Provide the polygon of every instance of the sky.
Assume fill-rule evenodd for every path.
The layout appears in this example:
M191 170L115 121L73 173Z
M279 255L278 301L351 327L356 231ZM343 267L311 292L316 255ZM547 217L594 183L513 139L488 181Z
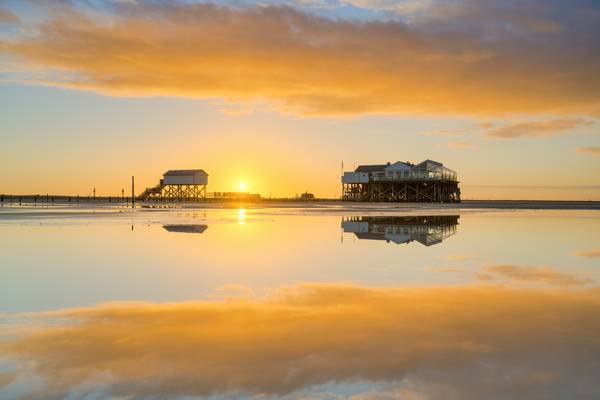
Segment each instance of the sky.
M208 191L233 191L244 181L248 191L268 196L293 196L307 190L325 198L339 196L341 163L347 171L360 164L435 159L458 172L463 198L600 200L600 4L594 1L418 0L185 1L137 0L62 0L24 1L0 0L0 193L81 194L120 195L135 174L138 190L155 185L167 169L203 168L210 174Z

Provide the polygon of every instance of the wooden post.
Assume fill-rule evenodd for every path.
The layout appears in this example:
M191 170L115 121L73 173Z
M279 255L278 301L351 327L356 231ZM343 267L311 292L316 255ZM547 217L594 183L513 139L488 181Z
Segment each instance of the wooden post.
M131 186L132 194L132 210L135 206L135 187L134 176L132 176Z

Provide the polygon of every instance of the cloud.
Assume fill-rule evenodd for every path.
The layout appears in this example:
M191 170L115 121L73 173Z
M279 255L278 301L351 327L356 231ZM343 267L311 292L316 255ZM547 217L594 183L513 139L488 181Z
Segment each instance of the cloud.
M15 23L19 21L19 18L13 13L7 10L3 9L0 8L0 23Z
M361 8L379 11L389 11L402 15L411 14L425 11L430 9L435 5L434 0L348 0L348 3Z
M428 131L421 133L422 135L427 136L431 136L452 137L456 137L464 135L467 131L464 129L444 129L440 130L434 130Z
M600 63L600 52L594 51L600 17L598 12L584 12L586 6L556 8L525 5L500 6L501 2L434 2L425 16L408 24L400 20L364 21L323 17L291 7L259 5L233 8L206 3L138 1L122 2L90 11L83 7L65 5L51 8L45 1L47 20L23 27L23 36L0 41L0 52L22 62L22 71L48 69L48 76L37 83L97 91L108 95L127 96L165 95L236 101L266 101L281 110L302 114L350 115L368 113L415 113L501 115L508 113L573 113L597 115L600 109L600 81L596 78ZM556 14L568 29L549 29Z
M588 279L584 279L573 275L567 274L557 271L553 268L549 267L528 267L504 264L499 265L493 265L485 267L479 275L480 280L507 279L511 281L518 282L538 284L543 284L559 286L580 286L592 282Z
M524 137L545 138L561 134L568 134L573 130L581 126L590 125L589 121L579 118L558 118L544 121L536 121L520 122L504 125L497 127L491 127L485 132L485 136L490 138L511 139Z
M600 155L600 146L586 146L584 147L579 147L578 146L577 151L581 153L585 153L595 155Z
M447 143L447 147L454 149L471 149L475 147L472 143L467 142L463 141L451 141Z
M454 267L429 267L424 269L425 271L432 272L440 272L455 273L464 272L464 268Z
M411 390L422 399L507 398L545 398L567 393L573 398L600 392L597 373L600 337L589 333L600 331L600 292L596 289L574 291L511 289L488 285L447 288L376 288L333 284L329 285L301 285L276 291L267 299L163 304L110 304L85 309L67 310L29 316L33 321L31 331L0 341L0 354L13 360L16 376L39 380L41 386L23 395L47 398L83 397L87 394L101 393L102 398L133 398L222 395L227 397L296 395L327 386L338 387L354 382L369 383L371 388L394 392L395 387Z
M583 251L577 251L575 254L576 256L588 258L596 258L600 257L600 249L596 248L598 249L594 249Z
M6 385L13 381L17 378L17 374L15 373L0 373L0 388L1 388Z

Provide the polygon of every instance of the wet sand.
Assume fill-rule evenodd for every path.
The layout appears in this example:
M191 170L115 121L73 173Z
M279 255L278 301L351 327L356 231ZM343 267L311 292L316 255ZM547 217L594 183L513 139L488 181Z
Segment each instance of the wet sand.
M169 202L157 203L136 203L136 209L152 210L195 209L199 210L208 209L212 210L238 208L260 209L265 208L277 208L300 209L319 211L407 211L433 211L487 210L600 210L600 201L550 201L528 200L465 200L460 203L403 203L381 202L349 202L333 200L298 201L292 200L266 200L250 202L215 202L211 201L192 203ZM8 213L13 214L23 212L32 215L36 213L45 214L52 210L54 214L63 213L73 216L80 212L88 214L91 207L97 213L120 213L131 209L129 204L122 202L93 201L74 203L58 201L50 203L36 203L24 202L20 204L15 202L6 202L0 205L0 215Z

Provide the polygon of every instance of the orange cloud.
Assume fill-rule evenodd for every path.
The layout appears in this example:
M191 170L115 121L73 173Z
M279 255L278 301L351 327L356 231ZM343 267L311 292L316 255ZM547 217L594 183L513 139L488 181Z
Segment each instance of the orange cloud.
M92 90L112 95L167 95L225 99L234 101L267 100L280 109L301 114L437 113L487 114L568 112L599 114L600 82L596 79L598 59L596 52L584 51L580 43L593 35L571 37L568 30L546 34L551 26L537 20L517 21L518 10L511 16L514 24L538 27L527 32L533 37L515 35L514 30L498 31L494 33L464 30L459 28L476 17L491 21L490 12L477 14L449 13L447 20L436 20L435 24L406 24L399 21L378 21L364 22L320 17L287 7L265 6L234 8L199 3L137 1L114 5L115 13L90 16L78 9L65 6L52 10L52 16L45 22L26 29L34 34L0 42L0 51L24 61L23 68L44 68L58 73L49 74L41 83Z
M449 148L458 149L471 149L475 147L472 143L467 142L463 141L451 141L447 143L447 145Z
M19 18L13 13L7 10L1 9L0 10L0 23L14 23L19 21Z
M431 136L452 137L456 137L464 135L467 131L463 129L454 129L452 130L448 129L445 129L441 130L435 130L423 132L422 135L427 136Z
M14 361L17 377L39 378L40 386L27 393L30 397L61 398L70 396L123 397L132 398L223 395L227 397L292 395L318 389L319 385L340 385L353 382L370 382L412 391L421 398L463 399L468 398L525 398L550 396L558 391L572 394L600 392L596 375L600 337L589 333L600 331L600 292L596 289L573 291L509 289L495 286L440 288L371 288L343 285L304 285L276 291L269 299L165 304L113 304L84 309L68 310L33 316L33 331L0 341L0 354Z
M600 248L596 249L594 249L583 251L577 251L575 254L576 256L588 258L596 258L600 257Z
M464 272L466 271L462 268L458 267L429 267L424 269L425 271L432 272L440 272L455 273Z
M572 130L581 126L589 125L589 121L578 118L560 118L557 119L542 121L519 122L498 127L492 128L485 133L486 136L491 138L510 139L524 137L532 137L543 138L561 134L567 134Z

